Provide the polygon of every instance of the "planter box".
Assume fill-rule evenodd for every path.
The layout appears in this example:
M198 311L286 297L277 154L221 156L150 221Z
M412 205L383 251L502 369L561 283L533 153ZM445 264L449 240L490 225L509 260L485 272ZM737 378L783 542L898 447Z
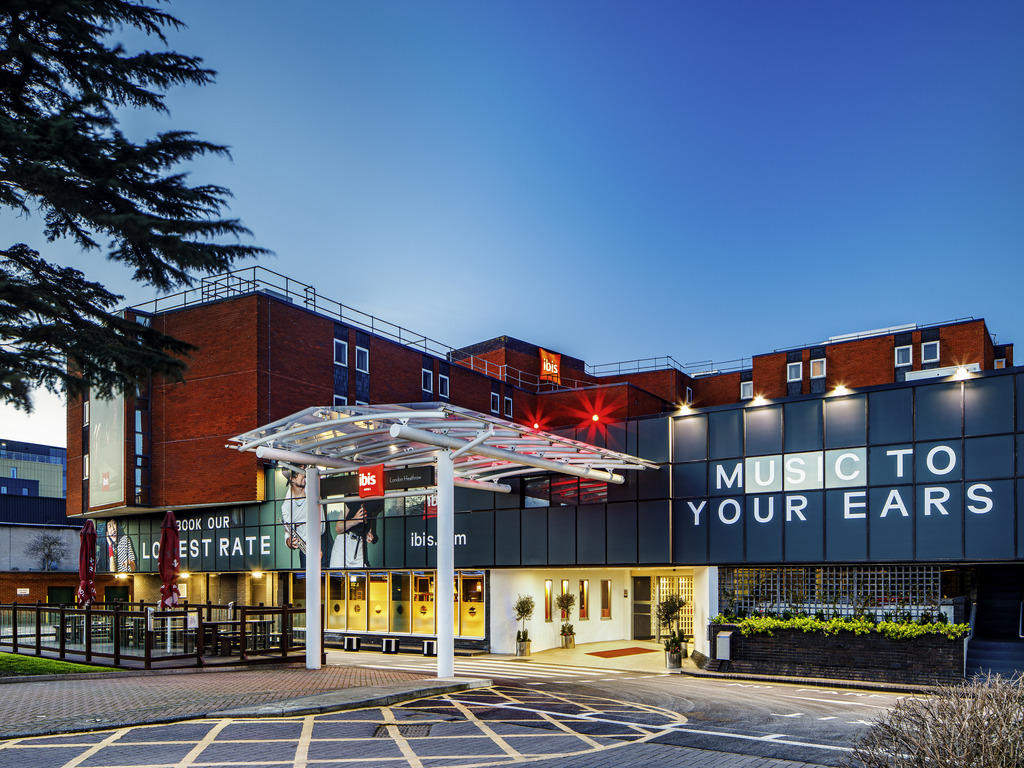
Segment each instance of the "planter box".
M561 647L567 649L571 649L575 648L575 635L560 635L561 641Z
M963 679L965 640L950 640L940 635L929 635L911 640L892 640L876 633L860 635L845 631L829 636L819 633L805 633L799 630L775 630L773 635L761 634L746 636L735 625L710 625L711 636L716 637L718 632L732 630L730 662L722 661L720 669L743 673L856 680L929 685L955 683ZM711 663L716 660L716 648L713 642Z
M526 641L524 642L517 642L516 647L516 656L529 656L531 653L531 641Z

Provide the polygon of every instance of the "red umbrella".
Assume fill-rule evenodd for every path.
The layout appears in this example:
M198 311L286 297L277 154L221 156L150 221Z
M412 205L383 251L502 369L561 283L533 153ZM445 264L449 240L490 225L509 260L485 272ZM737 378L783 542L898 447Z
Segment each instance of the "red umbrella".
M178 527L175 516L172 511L167 511L163 520L159 548L158 566L162 583L161 590L160 610L168 610L176 606L179 601L179 593L177 581L179 574L179 540Z
M77 593L77 603L80 608L86 608L93 604L97 598L95 583L95 577L97 560L96 549L97 534L94 522L90 518L85 524L80 532L80 542L79 571L80 583Z

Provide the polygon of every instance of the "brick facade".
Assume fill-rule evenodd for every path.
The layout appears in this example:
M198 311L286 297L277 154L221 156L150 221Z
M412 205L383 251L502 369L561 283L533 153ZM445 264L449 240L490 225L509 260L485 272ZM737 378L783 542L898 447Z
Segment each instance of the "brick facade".
M891 640L876 633L858 635L844 630L833 636L794 630L776 630L773 635L760 634L744 636L736 626L711 624L709 628L714 639L719 631L732 631L730 661L723 663L720 669L741 673L826 678L879 682L928 685L953 684L963 679L965 640L948 640L942 635L927 635L911 640ZM713 660L717 658L717 644L713 639L711 648Z

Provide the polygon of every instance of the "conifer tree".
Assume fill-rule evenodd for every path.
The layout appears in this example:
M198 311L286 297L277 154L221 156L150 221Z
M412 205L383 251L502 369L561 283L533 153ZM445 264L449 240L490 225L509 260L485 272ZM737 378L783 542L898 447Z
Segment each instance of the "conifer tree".
M0 5L0 215L34 214L40 216L48 242L67 237L86 250L106 250L107 258L133 269L133 278L163 291L190 285L196 273L221 273L239 259L267 253L264 249L239 243L238 238L252 233L236 219L221 217L231 192L213 184L190 185L180 165L203 155L227 155L227 147L201 140L192 132L173 130L135 144L119 130L118 109L135 108L167 112L163 95L172 86L209 84L215 75L197 58L168 50L164 32L184 26L178 19L158 8L131 0L4 0ZM102 394L130 390L153 374L180 380L189 346L121 316L114 310L122 298L76 270L56 265L26 245L0 243L0 397L28 411L34 386L76 395L92 387ZM161 50L130 52L116 41L116 34L134 29L161 43Z

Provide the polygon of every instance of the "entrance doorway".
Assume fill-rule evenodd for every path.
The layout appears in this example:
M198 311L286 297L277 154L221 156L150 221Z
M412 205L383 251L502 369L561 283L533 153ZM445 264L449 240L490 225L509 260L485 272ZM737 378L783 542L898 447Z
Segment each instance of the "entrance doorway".
M653 638L652 623L652 577L633 577L633 639L640 640L649 640Z

